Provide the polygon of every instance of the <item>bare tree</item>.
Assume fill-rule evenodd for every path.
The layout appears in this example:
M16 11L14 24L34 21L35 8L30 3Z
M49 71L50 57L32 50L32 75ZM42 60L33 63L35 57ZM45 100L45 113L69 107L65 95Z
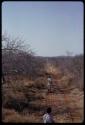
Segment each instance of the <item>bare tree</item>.
M26 58L30 58L34 55L34 51L33 53L31 49L30 50L30 45L26 45L24 44L24 40L22 40L18 37L13 39L10 37L9 39L9 36L2 35L2 70L4 73L8 72L6 73L14 72L18 70L18 66L23 63L24 64L20 66L23 67L23 65L25 65ZM19 62L19 65L15 63Z
M29 44L24 45L26 44L24 42L26 41L18 37L14 38L10 38L12 37L5 35L7 36L3 35L2 36L2 50L7 51L13 51L11 52L16 51L21 51L19 50L24 51L30 54L35 54L31 51L30 46Z
M40 73L40 69L43 68L43 64L42 61L39 60L34 56L35 54L31 49L29 45L28 46L24 44L24 41L20 39L18 38L20 37L18 37L14 39L10 38L7 36L3 35L2 38L2 70L4 74L27 74L33 76L35 75L36 77L36 73L37 75L39 71Z

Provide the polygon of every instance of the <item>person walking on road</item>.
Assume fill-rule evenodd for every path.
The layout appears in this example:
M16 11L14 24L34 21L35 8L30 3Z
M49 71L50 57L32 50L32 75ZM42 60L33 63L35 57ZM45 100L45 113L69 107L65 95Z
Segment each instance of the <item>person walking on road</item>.
M48 92L51 92L52 84L52 79L50 75L47 79L47 88Z
M52 113L51 112L52 110L50 106L48 109L47 107L47 111L46 114L43 115L43 122L46 123L55 123L53 119Z

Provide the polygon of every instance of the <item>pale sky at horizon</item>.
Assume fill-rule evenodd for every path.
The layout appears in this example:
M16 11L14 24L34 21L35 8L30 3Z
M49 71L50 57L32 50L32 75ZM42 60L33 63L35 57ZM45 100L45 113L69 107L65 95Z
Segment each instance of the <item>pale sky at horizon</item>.
M2 5L2 33L6 32L10 35L14 37L20 36L24 39L26 40L26 44L30 44L32 49L35 51L38 56L59 56L66 55L66 51L72 52L74 55L83 53L83 39L84 35L83 30L84 25L83 20L84 7L83 2L56 2L58 1L52 2L19 2L15 1L17 2L3 2Z

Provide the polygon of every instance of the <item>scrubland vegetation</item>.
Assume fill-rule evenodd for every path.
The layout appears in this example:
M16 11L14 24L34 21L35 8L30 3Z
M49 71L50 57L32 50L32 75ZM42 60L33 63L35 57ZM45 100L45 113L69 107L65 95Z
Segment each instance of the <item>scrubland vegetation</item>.
M79 123L83 122L84 118L84 88L83 77L84 79L83 72L84 65L83 62L83 55L70 56L50 57L39 57L35 55L34 54L30 49L26 50L24 48L22 45L23 41L18 39L10 39L6 36L2 35L2 44L5 42L4 46L2 46L2 74L3 72L2 81L2 121L4 122L29 123L43 123L42 117L47 107L50 106L52 107L52 112L56 123ZM52 93L47 94L46 84L47 82L47 75L51 75L53 80L52 89Z

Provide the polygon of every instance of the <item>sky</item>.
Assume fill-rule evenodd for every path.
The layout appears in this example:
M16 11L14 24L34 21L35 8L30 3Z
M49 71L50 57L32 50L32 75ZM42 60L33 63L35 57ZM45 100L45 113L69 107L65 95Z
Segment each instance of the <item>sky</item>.
M73 2L59 2L55 1L45 2L36 2L38 1L32 2L12 2L8 1L10 2L3 2L2 5L2 34L6 33L12 36L12 37L16 37L18 36L24 39L25 40L25 44L30 44L30 45L32 49L36 54L38 56L46 56L50 57L55 56L60 56L65 55L68 53L66 52L70 52L74 55L81 54L83 53L83 45L84 39L83 41L84 36L83 29L84 25L83 21L84 21L83 17L84 13L84 6L82 2L77 2L79 1Z

